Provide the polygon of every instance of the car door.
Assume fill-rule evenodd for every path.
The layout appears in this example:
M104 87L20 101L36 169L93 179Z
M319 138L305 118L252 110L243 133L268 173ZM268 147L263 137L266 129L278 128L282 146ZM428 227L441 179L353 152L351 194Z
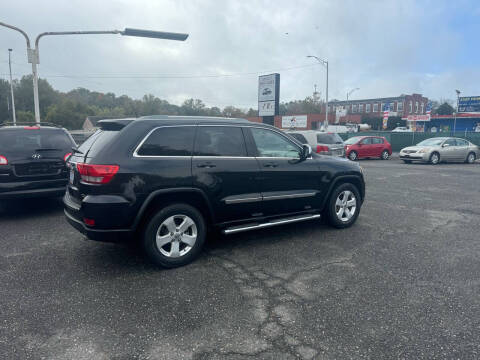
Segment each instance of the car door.
M453 138L447 138L442 145L441 155L440 156L442 161L455 161L457 155L456 154L457 149L456 148L456 140Z
M192 162L193 185L206 193L213 207L217 223L248 220L260 214L260 204L262 199L258 181L259 165L253 154L248 154L247 151L242 128L237 126L198 125L196 134Z
M371 156L376 157L380 157L384 147L383 139L375 137L376 138L372 138L371 152Z
M372 149L372 138L364 138L359 142L358 153L359 157L368 157L373 156Z
M262 212L264 216L272 216L310 211L319 208L321 196L322 182L322 175L316 162L313 158L301 159L302 148L278 131L272 129L256 127L248 127L250 139L250 143L254 147L261 170L260 174L262 198Z
M456 139L456 160L461 161L465 161L469 152L469 142L463 139Z

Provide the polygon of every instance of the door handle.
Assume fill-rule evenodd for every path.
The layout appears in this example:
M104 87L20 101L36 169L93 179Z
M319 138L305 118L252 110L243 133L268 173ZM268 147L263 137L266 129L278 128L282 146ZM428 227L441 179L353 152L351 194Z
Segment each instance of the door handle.
M197 167L200 168L212 168L216 167L216 165L209 162L204 163L198 164L197 163Z
M264 167L273 168L277 167L278 165L279 164L272 162L268 162L270 163L266 163L265 162Z

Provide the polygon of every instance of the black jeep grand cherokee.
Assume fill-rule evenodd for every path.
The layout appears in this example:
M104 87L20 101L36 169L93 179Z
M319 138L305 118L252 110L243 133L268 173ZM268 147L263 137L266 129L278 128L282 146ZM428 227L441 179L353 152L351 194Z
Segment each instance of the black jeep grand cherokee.
M318 218L324 213L331 225L342 229L352 225L358 217L365 194L365 187L362 171L358 164L347 160L314 154L308 145L303 146L281 131L271 126L235 119L160 116L147 118L100 121L101 127L70 158L70 180L64 200L66 217L70 224L92 240L113 241L133 235L141 238L147 254L156 263L165 267L180 266L192 261L202 249L208 229L217 228L228 234Z

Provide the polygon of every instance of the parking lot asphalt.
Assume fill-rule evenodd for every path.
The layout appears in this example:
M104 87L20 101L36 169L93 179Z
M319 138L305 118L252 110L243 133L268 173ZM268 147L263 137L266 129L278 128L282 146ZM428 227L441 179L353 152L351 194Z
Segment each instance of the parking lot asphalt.
M359 161L366 171L367 197L356 225L347 230L335 230L320 222L308 222L212 239L198 260L191 265L171 270L156 269L132 246L88 242L64 221L61 200L35 200L0 203L0 353L4 359L239 359L449 358L474 359L480 355L480 164L407 165L393 159L388 161L373 160Z

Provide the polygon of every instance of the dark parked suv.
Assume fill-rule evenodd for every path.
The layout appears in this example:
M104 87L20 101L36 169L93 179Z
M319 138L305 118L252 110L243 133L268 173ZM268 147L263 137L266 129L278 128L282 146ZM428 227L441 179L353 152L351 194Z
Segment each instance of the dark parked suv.
M64 129L51 126L0 126L0 199L7 199L25 197L48 196L63 196L68 180L68 170L66 166L66 161L71 154L72 150L76 145L69 133Z
M271 126L235 119L160 116L155 118L139 119L106 120L99 122L101 128L79 147L68 162L71 168L70 180L64 200L66 217L70 224L91 239L103 241L116 241L133 235L142 240L145 251L155 263L167 267L183 265L194 259L200 252L209 229L219 229L228 234L318 218L324 213L331 225L342 229L352 225L358 217L365 194L364 178L360 166L348 160L313 154L309 145L302 146L289 136Z

